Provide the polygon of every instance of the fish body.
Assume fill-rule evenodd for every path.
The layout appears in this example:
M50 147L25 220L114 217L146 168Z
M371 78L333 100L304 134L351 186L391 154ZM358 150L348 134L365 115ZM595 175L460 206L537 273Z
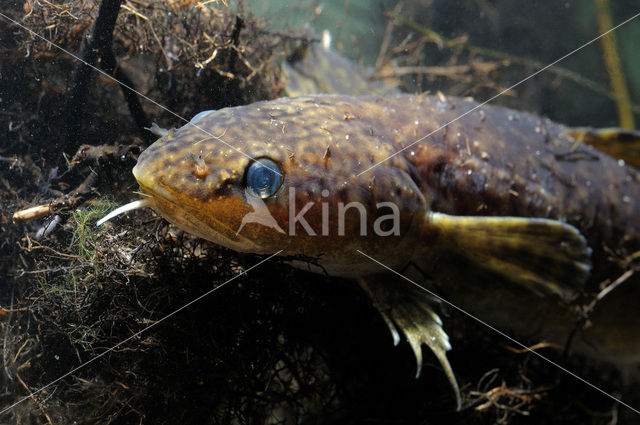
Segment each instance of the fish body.
M397 340L402 331L419 358L420 344L428 344L447 370L445 352L450 348L438 316L420 300L408 309L395 308L409 299L405 290L363 252L396 271L414 265L422 282L435 281L450 301L491 324L528 340L543 339L563 344L579 322L579 335L573 347L580 353L621 364L640 363L640 280L634 275L589 309L588 321L580 314L602 289L634 266L623 260L640 250L640 172L572 138L566 127L536 116L497 106L479 105L473 100L441 96L395 94L382 96L317 95L285 98L199 114L186 126L169 132L141 154L133 172L152 208L180 228L233 250L265 254L279 252L300 267L360 281L367 288ZM251 189L254 179L249 170L258 163L257 169L273 166L272 193L257 196ZM247 214L259 215L268 211L269 219L246 220Z

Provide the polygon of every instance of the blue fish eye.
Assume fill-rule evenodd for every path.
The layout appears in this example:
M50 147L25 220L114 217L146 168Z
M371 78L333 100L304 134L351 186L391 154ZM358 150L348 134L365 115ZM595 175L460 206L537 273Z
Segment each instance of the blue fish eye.
M272 160L265 158L261 158L251 163L246 172L245 176L246 186L253 195L262 198L268 198L276 192L282 183L282 173L280 167Z

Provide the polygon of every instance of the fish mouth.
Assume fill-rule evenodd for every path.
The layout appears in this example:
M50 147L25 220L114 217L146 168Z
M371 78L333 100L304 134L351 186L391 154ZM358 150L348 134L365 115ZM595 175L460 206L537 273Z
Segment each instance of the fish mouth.
M188 200L181 199L160 183L152 188L138 180L141 192L149 197L149 206L155 210L158 214L174 225L190 233L224 247L241 252L262 253L266 252L263 246L255 241L238 233L227 224L209 213L206 220L200 218L183 205L189 205ZM194 207L193 211L199 211L199 207Z
M264 254L273 253L264 246L253 239L238 233L239 229L231 228L227 220L222 220L214 213L203 213L203 205L190 198L189 195L172 189L172 187L164 182L161 173L143 155L148 149L141 155L132 171L140 187L140 191L148 197L147 205L154 209L158 214L174 225L190 233L224 247L240 252ZM219 213L223 214L222 207Z

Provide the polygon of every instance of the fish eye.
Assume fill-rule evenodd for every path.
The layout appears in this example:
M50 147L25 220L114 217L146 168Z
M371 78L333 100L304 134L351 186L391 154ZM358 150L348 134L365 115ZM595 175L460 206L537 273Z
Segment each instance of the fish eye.
M245 180L247 189L255 196L262 198L268 198L276 192L282 183L282 173L280 167L273 161L267 158L260 158L250 164L245 173Z

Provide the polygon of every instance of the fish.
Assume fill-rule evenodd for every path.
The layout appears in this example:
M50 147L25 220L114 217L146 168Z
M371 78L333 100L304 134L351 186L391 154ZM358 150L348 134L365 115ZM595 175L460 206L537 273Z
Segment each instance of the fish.
M441 94L315 95L284 98L199 113L184 127L162 131L159 139L140 154L133 172L144 198L116 210L101 220L100 224L125 211L148 206L178 228L232 250L258 254L279 254L295 267L358 281L386 322L396 346L404 336L415 354L417 378L422 366L422 345L426 345L439 361L453 389L458 410L462 399L455 376L446 354L452 348L438 312L440 301L430 293L398 281L389 270L403 273L423 286L442 288L448 300L488 324L528 340L540 339L570 346L575 353L620 365L637 365L640 361L640 312L635 306L640 299L640 282L634 268L633 253L640 251L640 171L576 140L568 127L532 114Z

